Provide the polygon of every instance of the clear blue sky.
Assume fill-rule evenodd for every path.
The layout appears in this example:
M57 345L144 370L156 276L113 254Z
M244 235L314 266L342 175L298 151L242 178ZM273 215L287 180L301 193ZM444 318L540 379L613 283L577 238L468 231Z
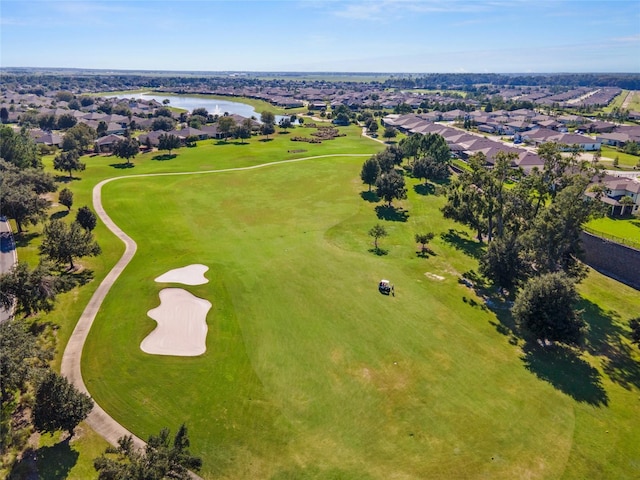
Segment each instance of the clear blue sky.
M436 72L640 72L640 0L509 0L376 0L188 1L0 0L0 66L64 67L149 70L256 71Z

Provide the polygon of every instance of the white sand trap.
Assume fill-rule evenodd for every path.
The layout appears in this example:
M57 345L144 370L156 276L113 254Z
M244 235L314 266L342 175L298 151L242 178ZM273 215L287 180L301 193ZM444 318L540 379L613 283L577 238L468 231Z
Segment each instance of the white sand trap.
M148 316L158 323L157 327L141 342L140 349L146 353L158 355L189 356L197 356L203 354L206 350L206 337L208 329L206 322L206 316L212 305L209 301L195 296L183 289L177 288L168 288L160 291L160 306L148 311Z
M444 280L445 277L429 272L425 272L425 276L434 280L440 281Z
M208 283L208 279L204 278L204 273L210 268L201 264L193 264L184 267L171 270L156 278L155 281L159 283L181 283L187 285L199 285Z

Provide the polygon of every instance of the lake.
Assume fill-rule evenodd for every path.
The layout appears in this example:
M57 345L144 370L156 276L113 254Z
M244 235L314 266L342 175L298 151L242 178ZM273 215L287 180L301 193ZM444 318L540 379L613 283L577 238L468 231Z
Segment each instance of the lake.
M157 94L145 93L131 94L105 95L106 98L132 99L155 100L161 103L166 99L170 101L169 106L187 110L190 112L197 108L204 108L211 114L216 115L222 115L226 112L230 114L237 114L246 117L254 117L259 120L260 118L260 112L258 112L250 105L239 102L210 98L206 98L193 96L177 95L165 96ZM276 115L276 123L280 121L285 116L280 115Z

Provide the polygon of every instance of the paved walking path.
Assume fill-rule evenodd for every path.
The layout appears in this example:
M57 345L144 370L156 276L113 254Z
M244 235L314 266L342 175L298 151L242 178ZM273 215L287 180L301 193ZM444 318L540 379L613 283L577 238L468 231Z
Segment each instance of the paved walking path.
M12 233L11 227L8 221L5 217L0 217L0 274L9 272L17 263L17 258L15 242ZM0 307L0 324L12 318L14 312L14 308L6 309Z
M258 169L266 167L315 159L335 157L369 157L371 154L332 154L266 163L252 166L203 171L144 174L115 177L101 181L93 188L93 203L96 213L105 224L126 246L124 254L99 285L79 319L64 351L61 366L61 373L82 392L89 394L82 377L81 366L81 358L83 347L92 325L104 299L117 279L124 270L135 254L137 247L136 242L117 226L104 209L101 198L102 187L113 181L132 178L189 175L199 175ZM115 447L119 438L127 435L131 435L136 446L141 448L145 445L144 441L130 432L115 420L95 402L94 407L86 420L90 427ZM199 479L198 475L192 474L192 478Z

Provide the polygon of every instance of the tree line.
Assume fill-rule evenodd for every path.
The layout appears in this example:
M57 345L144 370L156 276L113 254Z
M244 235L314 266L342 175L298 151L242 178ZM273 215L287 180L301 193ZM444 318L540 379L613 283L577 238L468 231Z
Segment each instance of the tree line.
M545 161L542 169L534 168L528 175L512 166L513 155L502 152L495 155L493 167L487 168L487 158L480 152L469 159L468 168L455 179L447 190L447 202L442 209L444 216L465 224L475 231L479 243L486 239L488 244L480 259L479 272L508 296L515 297L512 314L522 330L543 341L555 341L577 345L583 337L586 326L575 306L579 298L575 285L586 275L586 267L580 261L582 253L580 238L582 227L589 219L605 214L604 205L599 199L605 193L601 187L588 185L601 176L600 168L589 162L580 161L578 151L563 155L566 146L548 142L539 148L538 155ZM593 198L584 194L589 187L594 193Z

